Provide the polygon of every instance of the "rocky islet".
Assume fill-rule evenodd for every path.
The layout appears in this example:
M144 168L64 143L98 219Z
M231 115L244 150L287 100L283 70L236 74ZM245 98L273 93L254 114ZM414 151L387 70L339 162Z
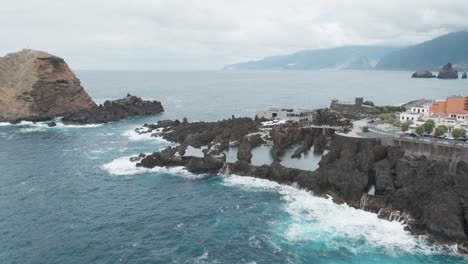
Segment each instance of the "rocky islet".
M18 52L8 54L0 59L0 122L7 122L16 123L23 120L28 121L42 121L49 120L59 117L63 117L64 122L68 124L94 124L120 120L132 116L156 114L165 111L159 101L145 101L138 97L129 95L125 98L113 101L107 101L101 105L96 105L82 86L80 81L62 58L42 51L26 49Z

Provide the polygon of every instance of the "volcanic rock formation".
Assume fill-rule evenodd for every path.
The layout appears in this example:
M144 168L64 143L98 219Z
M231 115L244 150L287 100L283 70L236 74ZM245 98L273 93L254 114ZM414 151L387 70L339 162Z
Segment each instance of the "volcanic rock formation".
M49 120L58 117L63 117L63 122L67 124L94 124L120 120L132 116L148 115L160 113L165 111L159 101L144 101L140 98L128 94L125 98L113 101L107 101L102 105L97 106L83 88L80 81L70 69L62 58L40 51L25 49L19 52L8 54L0 59L0 122L18 122L22 120L37 121Z
M458 71L455 69L453 67L451 63L447 63L447 64L443 66L441 70L439 72L437 78L440 79L458 79Z
M180 146L134 158L137 166L152 168L156 166L185 166L188 171L195 173L230 173L261 178L287 184L293 184L312 191L315 195L324 196L331 195L335 202L341 203L345 202L354 207L378 213L380 217L391 220L401 219L407 222L409 230L416 234L426 233L439 242L457 242L460 252L467 253L468 243L468 164L465 159L454 157L449 159L439 158L434 151L430 152L432 156L424 156L423 152L418 154L407 145L390 140L366 138L357 138L335 135L333 129L302 127L295 124L283 124L269 128L269 135L259 138L264 142L273 142L272 154L275 160L269 165L255 166L250 163L252 143L259 144L251 137L262 134L260 124L248 119L232 119L216 122L183 123L176 121L163 121L155 125L146 125L147 132L161 131L160 136L173 142L192 144L198 146L207 145L208 149L203 157L181 156L176 154ZM293 155L297 157L312 146L323 150L325 145L330 151L321 159L318 170L310 171L285 167L279 163L280 154L286 147L303 142ZM237 142L242 153L236 162L226 162L225 157L219 156L219 151L233 143ZM449 146L441 146L438 151L456 151ZM368 196L369 189L375 190L375 195ZM218 152L212 152L215 146L225 145L217 148ZM468 152L460 148L461 153ZM416 150L426 148L419 146Z
M164 111L162 104L158 101L145 101L138 97L129 94L124 98L111 101L109 100L100 105L67 113L62 118L63 123L68 124L77 124L81 125L88 124L98 124L121 120L129 117L138 116L151 115L160 113Z
M62 58L40 51L25 49L23 51L8 54L4 57L0 58L0 120L5 121L14 122L20 120L44 120L61 115L61 114L94 107L95 105L91 98L82 87L79 80L70 69Z
M436 76L432 74L432 72L426 70L424 71L418 71L414 73L413 72L412 78L435 78Z

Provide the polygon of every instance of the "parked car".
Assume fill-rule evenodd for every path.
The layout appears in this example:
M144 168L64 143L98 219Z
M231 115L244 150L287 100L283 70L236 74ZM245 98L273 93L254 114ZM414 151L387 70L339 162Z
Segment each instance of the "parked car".
M417 138L415 137L419 137L419 135L417 133L413 132L405 134L410 137Z

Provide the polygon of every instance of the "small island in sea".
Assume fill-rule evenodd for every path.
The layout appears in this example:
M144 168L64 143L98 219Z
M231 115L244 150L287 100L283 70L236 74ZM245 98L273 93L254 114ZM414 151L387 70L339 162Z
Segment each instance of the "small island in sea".
M129 94L124 98L112 101L107 101L100 105L95 103L81 85L80 81L70 69L62 58L40 51L27 49L17 52L8 54L4 57L0 57L0 122L6 122L17 123L21 121L39 121L52 120L59 117L66 124L76 124L80 125L106 123L112 121L116 121L133 116L156 114L165 111L160 102L156 101L144 101L140 98ZM51 127L55 125L55 121L50 123Z

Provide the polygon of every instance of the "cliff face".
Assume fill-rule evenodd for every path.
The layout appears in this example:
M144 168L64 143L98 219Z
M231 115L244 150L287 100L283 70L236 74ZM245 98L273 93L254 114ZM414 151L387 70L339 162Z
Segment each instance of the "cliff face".
M13 122L19 120L38 120L49 119L65 113L89 108L95 106L95 104L83 88L79 80L69 68L63 59L47 53L39 51L26 49L19 52L7 54L5 57L0 57L0 120Z
M382 196L386 207L406 212L413 218L415 230L425 230L437 237L463 242L468 239L468 164L462 161L457 164L456 170L450 173L448 161L428 159L424 156L418 156L407 155L400 146L383 146L379 140L361 140L336 136L330 151L320 163L320 168L315 172L317 177L317 192L334 192L338 197L347 201L356 202L374 184L376 195Z

